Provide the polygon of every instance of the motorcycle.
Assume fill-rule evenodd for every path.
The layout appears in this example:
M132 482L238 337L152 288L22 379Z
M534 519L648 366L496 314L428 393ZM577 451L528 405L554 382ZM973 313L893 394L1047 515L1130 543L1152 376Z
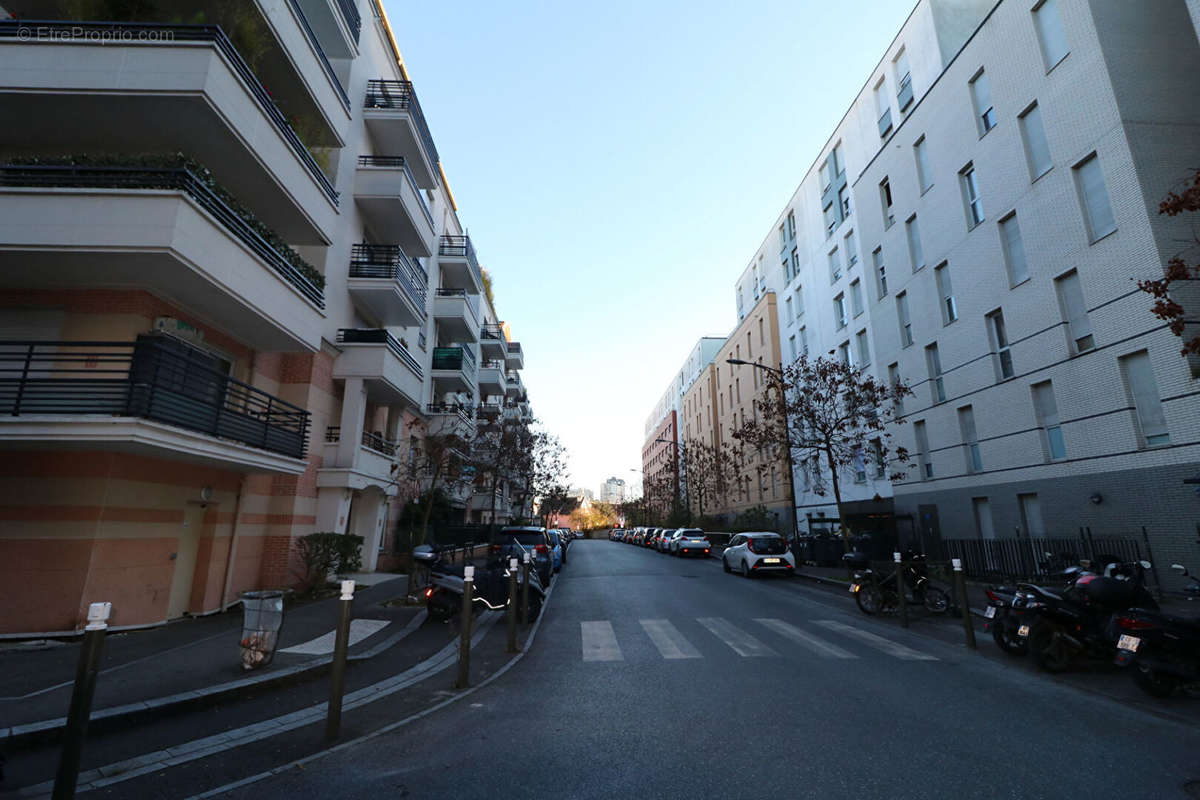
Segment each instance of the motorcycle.
M1161 698L1169 697L1178 687L1200 688L1200 620L1182 618L1139 608L1114 615L1111 633L1116 640L1117 653L1114 661L1118 666L1130 668L1134 682L1147 694ZM1171 568L1189 579L1185 591L1190 601L1200 598L1200 580L1190 574L1184 565L1173 564Z
M414 549L414 559L427 565L430 571L430 580L424 592L429 617L437 621L446 622L462 612L464 564L447 564L435 550L425 544ZM472 614L486 609L497 610L507 609L510 569L501 559L491 558L485 566L475 569L473 581ZM536 619L544 602L545 591L535 570L529 570L529 621ZM518 598L523 591L525 571L518 568Z
M890 613L898 608L901 594L897 577L899 570L881 578L869 565L869 560L864 554L854 552L843 555L843 560L854 572L850 588L861 611L869 616L881 612ZM933 614L944 614L949 607L949 597L945 591L930 582L925 572L923 555L910 552L904 555L903 580L903 592L905 602L922 605Z
M1022 656L1028 654L1028 644L1026 638L1019 635L1020 626L1026 621L1025 601L1023 597L1018 601L1019 587L1004 585L991 585L984 591L989 603L984 613L985 619L985 631L990 632L997 646L1003 651L1011 655ZM1067 566L1051 577L1057 582L1069 585L1085 573L1080 566ZM1052 555L1047 553L1048 558Z

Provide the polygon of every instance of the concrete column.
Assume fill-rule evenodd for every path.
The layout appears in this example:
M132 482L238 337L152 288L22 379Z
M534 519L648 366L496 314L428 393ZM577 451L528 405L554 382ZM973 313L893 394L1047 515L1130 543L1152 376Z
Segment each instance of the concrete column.
M355 504L354 529L350 532L363 537L362 558L364 571L371 572L376 569L380 542L385 530L387 511L386 497L380 490L372 488L360 493Z
M340 422L340 438L337 450L336 467L354 468L360 447L364 426L367 401L366 394L362 379L356 378L349 378L344 381L344 392Z
M352 495L352 491L345 488L330 488L318 488L318 501L316 527L316 532L328 532L343 533L347 531Z

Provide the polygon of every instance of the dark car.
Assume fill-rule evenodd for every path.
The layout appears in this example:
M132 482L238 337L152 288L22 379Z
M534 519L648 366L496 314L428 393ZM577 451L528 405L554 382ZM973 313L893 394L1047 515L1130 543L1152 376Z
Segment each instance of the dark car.
M554 570L551 551L552 543L547 531L543 528L531 526L513 526L502 528L496 535L490 548L492 556L503 558L515 557L521 560L524 553L529 553L533 566L544 587L549 587Z

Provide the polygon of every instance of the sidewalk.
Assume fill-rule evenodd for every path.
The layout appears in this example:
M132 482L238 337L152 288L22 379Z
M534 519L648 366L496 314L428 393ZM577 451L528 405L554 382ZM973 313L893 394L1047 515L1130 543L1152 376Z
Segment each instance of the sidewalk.
M203 618L187 619L144 631L116 633L106 637L93 707L93 722L157 712L275 682L298 679L305 673L322 669L331 659L339 602L336 597L286 606L278 650L271 664L249 672L240 663L241 607ZM9 744L26 737L52 735L60 727L69 706L80 643L45 642L39 647L9 645L0 650L0 743ZM354 602L350 655L352 659L368 658L398 642L424 619L423 608L382 603L403 598L407 585L407 576L382 573L354 576L358 584Z

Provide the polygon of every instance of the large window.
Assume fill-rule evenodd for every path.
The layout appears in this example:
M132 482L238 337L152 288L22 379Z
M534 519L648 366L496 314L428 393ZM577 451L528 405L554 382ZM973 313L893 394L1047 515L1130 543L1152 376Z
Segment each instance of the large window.
M901 341L904 348L913 345L913 337L912 326L907 296L906 292L902 292L896 296L897 310Z
M1071 350L1076 354L1092 349L1095 345L1080 280L1076 270L1072 270L1054 280L1063 320L1066 324Z
M1134 403L1138 431L1143 445L1150 448L1170 444L1170 438L1151 362L1147 351L1144 350L1121 358L1121 366L1128 391Z
M894 73L897 89L897 100L899 109L902 113L912 104L914 97L911 82L910 69L906 51L902 46L893 61Z
M913 147L918 180L921 193L924 194L933 184L932 173L928 161L928 150L927 141L925 136L921 136L916 142Z
M857 317L863 313L864 309L863 297L861 287L861 282L857 279L850 284L851 312L854 317Z
M878 247L872 253L872 259L877 287L878 298L881 299L888 294L886 271L882 253L882 248Z
M828 255L831 283L833 283L840 279L842 272L842 268L839 250L835 247Z
M891 131L893 126L891 121L890 106L886 85L886 80L882 76L874 88L874 97L878 119L878 125L879 133L881 138L886 137Z
M944 379L938 345L934 343L925 347L925 353L931 390L931 399L934 404L944 402L946 398Z
M1066 458L1066 448L1051 380L1032 385L1033 403L1038 425L1042 432L1044 449L1048 460L1060 460Z
M958 319L957 309L951 281L948 263L944 262L935 269L935 276L940 302L943 325L949 325Z
M973 228L982 222L985 218L977 176L974 165L970 163L960 171L960 179L967 215L968 227Z
M846 253L847 269L854 266L858 261L858 251L853 230L850 230L844 238L844 248Z
M924 267L925 263L921 239L916 214L914 214L906 220L906 235L909 249L912 268L913 273Z
M833 300L835 327L840 330L847 325L847 319L845 303L845 297L843 293L839 293Z
M934 475L932 460L925 421L918 421L913 424L921 478L924 480L931 479Z
M894 362L888 366L887 370L888 376L888 385L893 389L899 385L901 381L898 362ZM898 393L894 398L893 404L895 413L898 415L903 412L903 397Z
M1000 221L999 226L1002 249L1009 281L1010 287L1016 286L1029 278L1028 266L1020 228L1015 210Z
M1090 239L1093 243L1115 231L1116 224L1099 161L1094 152L1074 167L1076 183L1089 232Z
M981 137L996 126L996 114L991 98L989 81L985 71L981 69L970 81L970 86L977 127Z
M1040 107L1035 102L1019 116L1019 125L1031 180L1036 180L1053 167L1042 119Z
M988 314L986 318L991 347L996 359L995 368L998 382L1012 378L1014 374L1013 361L1002 310L998 309Z
M857 360L860 367L867 366L870 362L870 354L867 330L863 329L856 334L856 340Z
M1069 53L1069 49L1058 6L1057 0L1043 0L1033 8L1034 23L1036 28L1047 71L1053 68Z
M982 473L983 467L972 405L967 405L958 409L958 418L963 445L966 470L969 474Z

